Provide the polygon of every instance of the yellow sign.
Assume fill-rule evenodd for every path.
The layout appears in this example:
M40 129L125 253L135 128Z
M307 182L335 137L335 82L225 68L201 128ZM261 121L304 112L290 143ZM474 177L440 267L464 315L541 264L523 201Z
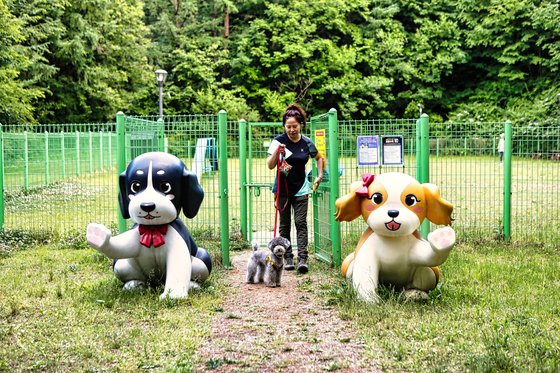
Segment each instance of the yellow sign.
M315 130L315 145L320 154L325 158L326 158L326 136L324 128L319 130Z

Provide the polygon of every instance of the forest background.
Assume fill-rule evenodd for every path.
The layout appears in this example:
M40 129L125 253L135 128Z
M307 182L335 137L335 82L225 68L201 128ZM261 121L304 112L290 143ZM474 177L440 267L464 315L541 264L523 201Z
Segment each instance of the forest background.
M0 123L65 123L111 121L119 109L128 114L157 114L158 89L154 77L155 69L162 68L170 72L164 88L165 114L215 113L224 108L232 119L278 120L287 103L297 100L312 116L336 108L342 119L379 118L416 118L421 107L430 114L431 121L458 120L489 121L510 119L514 124L546 126L549 121L560 118L560 3L556 0L398 0L394 1L334 0L317 1L227 0L0 0Z

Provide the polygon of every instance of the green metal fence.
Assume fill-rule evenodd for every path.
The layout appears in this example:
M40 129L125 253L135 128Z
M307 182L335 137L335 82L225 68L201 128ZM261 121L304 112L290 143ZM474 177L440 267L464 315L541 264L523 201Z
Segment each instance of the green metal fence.
M180 157L190 169L197 173L200 182L205 192L205 200L196 218L186 222L193 233L214 245L219 241L222 248L229 248L228 183L228 161L234 154L228 154L227 136L237 137L236 123L228 123L226 112L221 112L217 115L188 115L157 117L139 117L117 114L116 123L71 124L31 126L3 126L0 136L2 155L2 176L0 182L3 192L0 198L0 225L4 228L64 232L70 230L85 231L85 226L90 222L98 222L122 231L131 226L131 221L124 221L118 211L118 176L135 156L150 151L166 151ZM229 265L229 252L221 252L223 264Z
M4 227L15 229L42 229L60 231L84 228L89 215L101 223L109 225L115 224L117 216L115 206L116 194L115 165L117 144L115 130L115 123L96 123L94 124L72 124L31 126L27 125L2 126L3 206L2 222Z
M252 123L228 121L225 111L215 115L184 115L157 117L136 117L119 114L115 123L1 126L0 138L2 175L0 185L3 191L0 197L0 226L32 230L45 229L55 231L84 230L88 222L96 221L116 228L118 220L117 197L117 176L131 159L142 152L158 150L176 154L192 170L196 172L205 192L205 199L198 216L187 222L193 233L227 249L229 245L229 232L240 232L243 237L257 240L264 245L272 236L274 221L274 204L271 189L275 174L266 167L266 151L271 140L283 131L281 123ZM314 196L313 206L315 222L310 225L310 236L318 254L337 264L339 259L353 250L352 244L366 227L361 219L341 224L342 253L338 253L330 220L333 210L331 195L346 194L348 186L365 172L377 174L390 171L399 171L440 186L442 196L455 205L453 225L460 238L509 239L533 243L558 245L560 241L560 182L560 121L542 126L470 121L447 123L428 123L430 118L387 120L336 120L336 115L328 113L313 118L305 134L317 141L315 130L325 129L328 173L339 177L336 187L323 182ZM399 166L357 166L357 138L363 135L402 135L404 139L404 163ZM506 151L503 164L498 161L497 146L500 133L506 133ZM229 253L222 250L222 259L228 264ZM338 129L330 134L332 117ZM118 228L127 229L124 220Z
M275 216L273 187L276 171L268 169L266 162L268 146L275 137L283 132L282 122L250 122L246 124L247 134L240 133L240 138L247 139L246 145L242 147L244 154L239 163L246 166L246 171L240 177L240 188L244 190L245 200L241 201L241 205L246 213L245 227L247 241L257 241L261 246L265 246L274 235L274 228ZM245 123L241 121L242 129ZM292 232L296 231L292 225Z
M429 121L426 115L420 121L410 120L397 120L339 121L340 167L343 171L340 178L341 194L346 194L346 188L364 172L376 174L389 171L399 171L412 175L422 182L430 182L439 186L443 197L454 204L453 225L460 239L510 239L529 243L558 245L560 241L560 150L560 123L553 123L545 127L524 127L512 128L511 124L500 122L468 122L429 123L427 133L422 137L422 120ZM401 167L357 167L356 136L367 135L400 134L404 136L405 164ZM348 242L354 243L366 227L360 218L352 222L341 224L343 257L354 249ZM497 147L500 133L506 134L506 149L503 162L499 162ZM422 151L422 146L416 146L423 141L426 151Z
M339 132L336 110L331 109L328 113L310 118L312 140L325 159L323 174L323 180L312 194L313 216L313 231L315 255L322 260L337 266L341 265L341 242L340 223L336 221L334 215L336 199L340 196L339 189L339 178L343 172L339 164ZM316 163L313 163L313 170L311 180L315 180L317 173Z

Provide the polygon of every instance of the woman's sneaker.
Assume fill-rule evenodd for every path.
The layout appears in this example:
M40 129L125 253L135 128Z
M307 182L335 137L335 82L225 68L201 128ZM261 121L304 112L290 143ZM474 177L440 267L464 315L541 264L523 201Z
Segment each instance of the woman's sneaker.
M295 266L294 268L293 259L291 258L285 258L285 260L284 269L288 271L294 270Z
M308 272L308 270L307 259L298 258L298 264L297 268L298 272L303 274Z

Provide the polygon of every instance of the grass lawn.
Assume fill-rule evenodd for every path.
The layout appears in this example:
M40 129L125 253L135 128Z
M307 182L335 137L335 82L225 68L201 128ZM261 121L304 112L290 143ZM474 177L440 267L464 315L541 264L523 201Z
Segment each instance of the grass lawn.
M337 305L342 318L352 320L365 340L368 355L378 360L383 370L394 371L552 371L560 371L560 251L533 247L516 247L499 244L464 243L456 246L442 267L443 277L437 289L431 293L427 303L406 303L399 293L383 287L380 291L383 301L376 305L365 304L355 300L352 288L336 274L331 283L323 286L323 295L327 302Z
M155 289L145 294L132 294L121 291L122 284L113 276L108 259L92 249L78 249L61 247L57 244L34 246L4 254L0 259L0 365L0 371L28 370L67 371L100 370L130 371L154 369L165 370L191 370L193 354L209 331L211 316L220 309L221 298L225 292L221 283L220 271L215 271L201 290L192 292L188 299L180 301L159 301L159 295L162 289Z
M356 301L351 288L336 271L317 261L312 261L312 270L328 271L332 276L327 283L313 285L312 291L318 292L326 303L335 306L340 316L352 322L365 342L365 353L376 361L386 371L559 371L560 364L560 252L551 249L476 242L458 244L444 264L442 281L426 303L406 303L397 292L384 288L380 292L383 301L375 306ZM159 301L160 288L144 294L130 294L121 291L121 283L113 277L108 259L76 240L72 245L57 243L33 245L11 251L0 249L0 371L27 370L178 370L191 371L193 354L208 334L212 316L221 310L221 300L228 294L219 268L201 290L193 292L186 301ZM11 238L10 245L30 242Z

